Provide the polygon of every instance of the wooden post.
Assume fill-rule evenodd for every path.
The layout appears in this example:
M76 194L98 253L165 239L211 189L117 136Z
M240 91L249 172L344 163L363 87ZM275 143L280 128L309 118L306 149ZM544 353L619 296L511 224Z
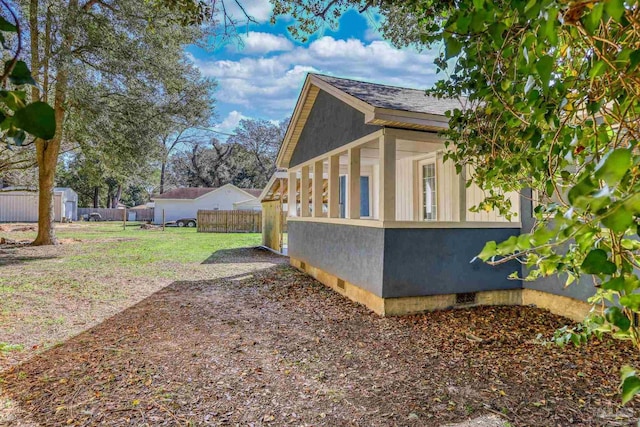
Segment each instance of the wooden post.
M286 180L280 177L280 194L278 207L277 212L278 216L279 232L279 248L278 252L282 252L283 244L283 214L282 216L285 193L284 187Z
M162 231L165 231L165 211L166 210L162 209Z
M300 216L303 217L309 217L309 166L304 166L301 168L300 191L300 205L301 203Z
M379 221L395 221L396 217L396 139L394 135L388 135L386 132L379 137L379 165L380 169L379 176L379 195L378 199L379 205Z
M348 149L348 180L349 184L348 199L348 218L353 219L360 219L360 178L361 170L360 147L356 147Z
M288 191L288 216L293 217L297 217L297 172L289 172Z
M127 215L127 211L126 206L123 210L123 231L126 231L126 225Z
M337 218L340 216L339 201L339 169L340 165L339 163L340 155L333 155L329 157L328 186L328 216L331 218Z
M313 217L323 217L323 176L324 162L321 160L314 162L312 195Z

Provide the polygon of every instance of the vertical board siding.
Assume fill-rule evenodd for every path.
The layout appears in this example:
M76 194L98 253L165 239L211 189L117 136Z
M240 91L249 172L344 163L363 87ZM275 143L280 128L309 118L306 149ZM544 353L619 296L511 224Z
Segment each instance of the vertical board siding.
M444 161L444 154L438 153L436 162L437 172L437 176L438 198L437 202L438 214L438 221L459 221L459 176L456 172L455 165L451 160Z
M398 159L396 163L396 221L409 221L418 220L418 218L414 218L414 180L416 179L414 173L414 160L410 158L403 159Z
M278 252L282 252L283 241L282 240L283 226L286 222L286 215L283 215L282 203L278 200L277 201L263 202L262 205L262 238L263 245L268 247Z
M0 222L36 222L38 217L38 197L37 193L11 193L0 195Z
M475 184L471 184L466 190L467 207L467 221L498 222L511 222L503 216L499 215L496 210L488 211L472 212L468 210L473 207L476 206L484 200L485 194L481 188ZM515 214L510 221L517 221L521 220L518 216L520 211L520 199L517 192L510 192L506 195L511 201L512 207L511 212ZM473 172L473 168L469 167L467 169L467 180L471 177Z
M214 210L198 210L197 215L197 228L198 232L234 233L238 232L257 233L262 232L262 212L258 211L228 210L230 211Z

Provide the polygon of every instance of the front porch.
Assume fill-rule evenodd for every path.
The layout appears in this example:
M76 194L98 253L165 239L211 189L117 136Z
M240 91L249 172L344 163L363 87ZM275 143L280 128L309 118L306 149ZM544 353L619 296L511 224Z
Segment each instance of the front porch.
M468 210L484 198L483 192L476 186L467 186L467 171L457 174L453 162L444 160L444 142L436 133L403 129L383 128L324 154L310 159L288 169L288 199L296 202L288 204L288 221L317 222L387 228L493 228L497 227L520 228L519 209L519 198L517 194L510 195L513 207L514 217L510 220L500 216L497 212L472 212Z
M381 314L399 314L453 306L457 304L521 304L521 282L507 279L508 275L520 268L517 263L503 265L498 268L471 261L489 240L501 241L520 233L519 197L513 196L514 216L511 222L494 212L473 213L468 210L482 199L482 192L476 187L466 187L466 173L457 174L452 162L444 161L442 138L432 132L383 128L336 149L288 168L288 205L289 255L293 265L307 272L335 290Z

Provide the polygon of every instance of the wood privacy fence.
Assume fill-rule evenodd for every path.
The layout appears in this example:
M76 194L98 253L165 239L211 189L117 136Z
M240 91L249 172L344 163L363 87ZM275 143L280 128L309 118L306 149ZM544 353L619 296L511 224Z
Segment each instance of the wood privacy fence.
M239 232L254 233L258 233L262 232L262 213L259 211L237 210L198 210L197 217L197 232L234 233Z
M78 219L82 218L86 215L93 213L97 213L101 215L101 221L123 221L125 213L125 209L107 208L78 208ZM154 217L154 211L153 207L148 209L126 209L127 221L153 221Z

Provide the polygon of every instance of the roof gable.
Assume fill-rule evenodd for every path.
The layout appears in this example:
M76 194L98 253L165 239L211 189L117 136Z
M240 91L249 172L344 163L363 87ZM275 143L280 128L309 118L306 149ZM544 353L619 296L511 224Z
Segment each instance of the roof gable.
M154 197L154 200L158 199L163 200L163 199L172 200L193 200L201 198L223 189L233 189L246 195L248 199L257 198L260 194L262 190L258 189L243 189L231 184L226 184L220 187L186 187L174 189Z
M315 77L375 108L381 108L393 110L438 115L444 115L447 111L462 107L459 100L455 99L443 99L427 96L425 90L399 87L341 78L316 74Z
M325 92L363 114L363 125L385 126L397 128L421 130L433 132L448 128L448 120L445 116L446 111L463 107L464 100L440 99L426 96L423 90L396 87L309 73L307 76L293 113L292 118L279 151L276 163L277 167L288 168L294 155L294 151L304 131L315 103L321 92Z
M290 159L288 166L292 167L340 147L360 138L379 130L380 126L365 124L365 115L359 110L333 96L324 90L320 90L299 137Z

